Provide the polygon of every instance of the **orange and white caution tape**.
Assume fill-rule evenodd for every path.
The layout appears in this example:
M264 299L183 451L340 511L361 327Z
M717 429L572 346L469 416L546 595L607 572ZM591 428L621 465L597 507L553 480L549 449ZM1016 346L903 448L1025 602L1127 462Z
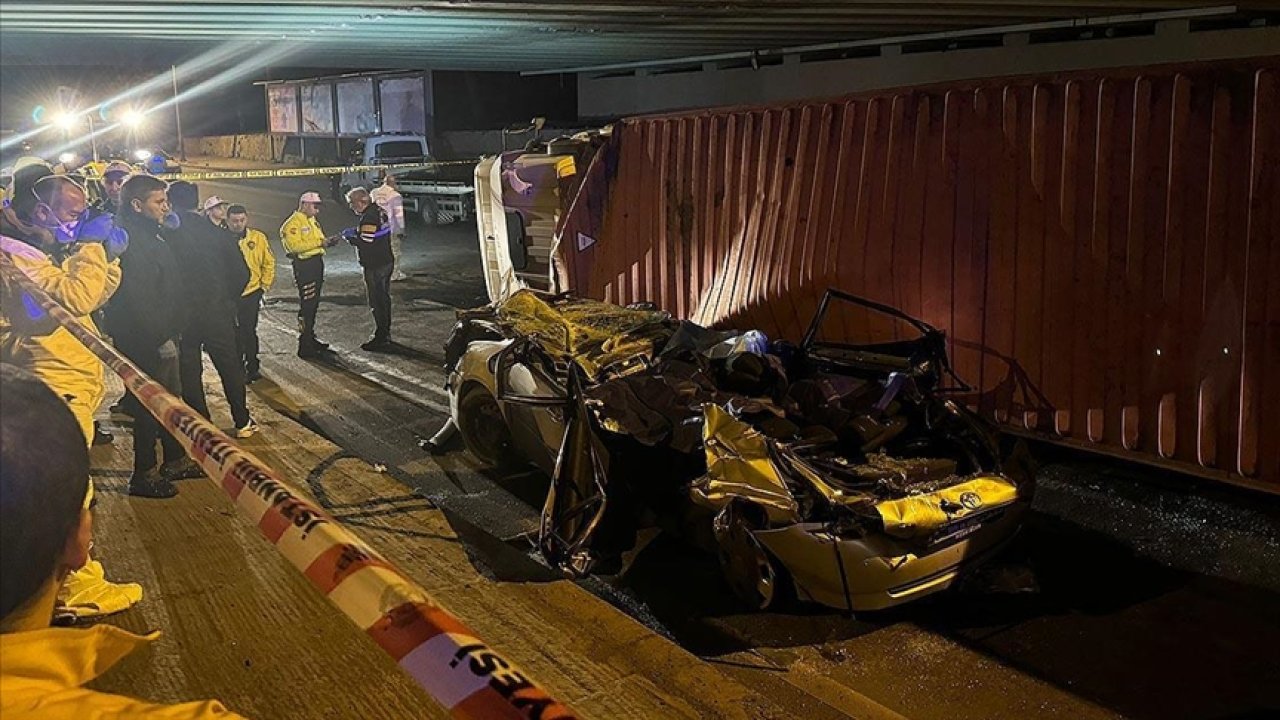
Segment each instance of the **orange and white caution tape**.
M0 253L0 270L21 286L36 306L56 320L121 377L126 386L202 467L209 478L225 491L242 513L309 581L388 654L454 717L475 719L524 718L532 720L560 720L574 717L571 711L551 697L508 660L483 642L457 618L438 605L426 591L321 509L301 497L264 462L237 446L229 437L76 320ZM14 312L33 312L27 303Z

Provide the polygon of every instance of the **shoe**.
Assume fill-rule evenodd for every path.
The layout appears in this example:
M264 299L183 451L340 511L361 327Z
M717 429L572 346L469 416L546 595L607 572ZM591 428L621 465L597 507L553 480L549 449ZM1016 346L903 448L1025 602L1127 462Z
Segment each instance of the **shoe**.
M374 337L360 346L361 349L367 351L378 351L385 350L391 347L392 343L389 338L382 338Z
M204 473L200 466L188 456L180 459L164 463L160 466L159 473L166 480L171 482L186 479L202 477Z
M297 357L304 359L315 359L332 357L335 353L326 346L322 347L318 346L300 346L297 351Z
M260 427L251 417L244 426L237 428L235 434L237 438L242 439L250 438L258 432Z
M178 494L178 490L171 481L165 478L155 469L141 474L135 472L131 477L129 483L128 494L134 496L160 499L173 497Z
M252 383L262 379L262 375L256 370L247 372L246 377L246 383Z
M409 276L402 272L396 272L391 279L392 282L397 282L402 281L408 279Z
M113 444L114 438L113 434L103 428L96 420L94 423L94 433L92 441L92 445L96 446Z
M330 344L326 342L315 339L311 342L316 348L322 351L329 350L330 348Z

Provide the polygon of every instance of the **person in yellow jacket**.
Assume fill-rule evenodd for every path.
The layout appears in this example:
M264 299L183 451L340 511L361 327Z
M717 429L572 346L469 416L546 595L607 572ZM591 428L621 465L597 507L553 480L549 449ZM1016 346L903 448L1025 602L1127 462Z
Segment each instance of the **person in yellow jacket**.
M0 366L0 391L5 399L0 408L0 506L0 716L7 720L81 720L87 718L165 718L183 720L239 718L215 701L162 705L83 688L122 659L157 639L158 633L141 636L105 624L86 628L62 628L49 626L59 587L71 571L87 562L92 534L92 512L85 500L90 491L88 446L77 436L77 422L59 398L35 376L7 363Z
M237 338L240 355L245 368L247 383L260 379L259 344L257 333L258 318L264 294L271 289L275 279L275 257L264 233L248 226L249 219L247 210L244 205L234 204L228 208L226 222L227 228L238 237L239 246L249 273L249 279L238 302L237 311Z
M297 353L301 358L313 358L328 350L328 344L317 339L315 333L315 322L323 281L325 248L337 244L338 236L326 237L316 219L321 207L321 196L316 192L306 192L300 198L298 209L284 222L279 231L284 249L291 261L295 284L299 293L300 304L298 316L299 324L299 343Z
M68 405L88 445L92 444L94 434L93 417L104 394L104 370L100 360L77 339L43 311L9 273L19 271L96 334L91 314L108 300L121 280L119 256L127 244L127 236L110 228L109 215L84 221L87 197L83 188L43 167L17 171L14 179L15 201L0 216L0 248L4 269L0 271L0 360L28 370L46 384ZM100 562L90 560L69 576L61 591L59 611L70 617L92 617L121 611L141 600L143 588L133 583L117 584L107 581ZM58 264L46 251L67 256Z

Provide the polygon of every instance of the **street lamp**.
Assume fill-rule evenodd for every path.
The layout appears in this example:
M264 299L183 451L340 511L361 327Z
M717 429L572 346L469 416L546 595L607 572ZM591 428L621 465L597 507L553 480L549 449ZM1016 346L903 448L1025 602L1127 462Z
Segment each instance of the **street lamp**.
M136 110L127 110L121 116L120 120L123 125L131 131L135 131L141 127L145 119L144 114Z
M53 117L53 124L60 128L64 134L64 139L69 139L70 132L77 127L79 115L78 113L63 110ZM99 162L99 156L95 133L92 113L88 113L83 116L88 119L89 136L91 142L93 161Z

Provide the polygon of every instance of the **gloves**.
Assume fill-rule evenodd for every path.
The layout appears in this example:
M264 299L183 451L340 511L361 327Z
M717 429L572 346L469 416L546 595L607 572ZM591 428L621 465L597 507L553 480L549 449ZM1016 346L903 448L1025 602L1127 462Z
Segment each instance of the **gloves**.
M127 231L122 228L113 226L112 230L105 241L104 246L108 262L112 262L122 256L128 247L129 239Z
M181 218L176 212L170 211L165 217L162 222L162 226L166 229L171 230L178 230L181 226Z
M128 245L128 234L124 229L116 226L111 215L103 214L84 222L79 229L77 241L81 243L99 243L103 245L109 262L114 260L124 253Z
M350 244L354 245L359 236L359 230L355 227L345 228L340 234L340 237L345 240Z

